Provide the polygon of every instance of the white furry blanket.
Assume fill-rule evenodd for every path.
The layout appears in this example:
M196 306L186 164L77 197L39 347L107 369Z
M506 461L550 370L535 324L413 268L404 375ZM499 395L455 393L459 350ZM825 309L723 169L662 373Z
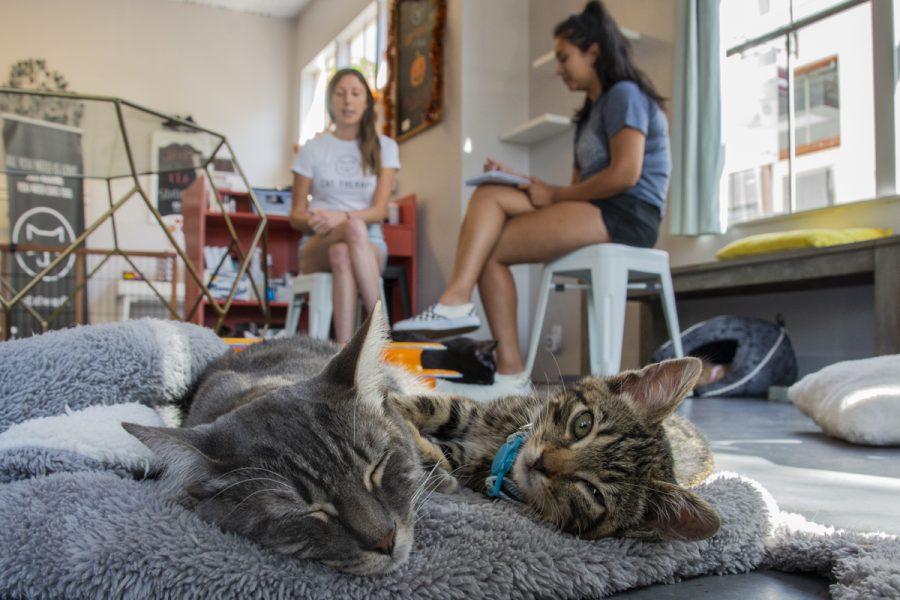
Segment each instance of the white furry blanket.
M135 479L154 459L114 431L121 419L159 419L147 406L162 407L187 392L202 368L226 349L210 331L190 325L148 320L72 329L0 345L0 482L0 597L104 598L331 598L599 597L630 588L702 575L745 572L759 567L818 573L834 578L834 597L900 597L900 543L894 537L831 531L781 511L761 486L734 474L717 474L696 489L720 511L723 526L715 537L699 542L651 543L625 539L582 540L530 520L508 504L493 502L467 491L451 496L435 494L420 508L412 557L399 570L380 577L356 577L337 573L321 565L277 555L204 522L162 496L157 481Z

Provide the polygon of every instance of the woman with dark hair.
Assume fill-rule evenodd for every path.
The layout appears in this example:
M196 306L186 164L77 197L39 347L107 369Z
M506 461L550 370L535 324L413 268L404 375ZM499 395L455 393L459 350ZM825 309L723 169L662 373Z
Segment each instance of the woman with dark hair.
M399 151L395 141L376 132L373 96L364 77L355 69L342 69L333 76L327 88L327 109L333 125L331 129L303 145L292 167L294 178L290 222L293 228L304 232L300 247L300 264L302 273L329 272L333 274L333 316L336 342L347 343L354 332L357 296L361 296L366 310L371 312L380 296L379 283L387 258L387 248L381 227L387 213L388 201L399 165Z
M576 127L573 171L570 185L551 185L533 177L519 188L499 185L478 186L470 199L460 234L452 277L437 303L419 315L396 324L394 330L439 335L469 331L481 325L470 300L476 284L494 337L498 340L496 382L516 391L528 385L531 375L525 372L516 327L516 290L509 266L524 263L546 263L587 245L608 242L651 248L656 242L671 170L667 122L661 108L662 99L645 74L634 65L629 43L603 5L590 1L581 13L573 14L554 29L554 44L558 74L570 91L585 92L585 103L575 116ZM486 159L485 170L509 170L492 159Z

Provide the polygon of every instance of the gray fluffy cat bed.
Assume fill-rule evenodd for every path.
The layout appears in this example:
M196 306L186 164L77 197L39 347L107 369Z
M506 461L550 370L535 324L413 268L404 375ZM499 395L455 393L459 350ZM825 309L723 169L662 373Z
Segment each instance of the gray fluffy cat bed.
M153 465L154 456L119 427L121 420L161 424L157 408L168 406L187 392L203 367L227 349L210 331L191 325L150 319L70 329L0 345L0 597L99 598L213 597L218 598L338 598L599 597L630 588L709 574L738 573L764 567L829 575L834 597L897 597L900 593L900 541L890 536L836 532L780 511L764 488L735 474L716 474L696 489L720 511L723 527L713 539L687 543L651 543L625 539L581 540L530 520L507 504L489 501L467 491L451 496L434 493L420 509L412 558L397 571L377 577L356 577L337 573L323 566L278 555L206 523L178 505L163 499L158 482L133 477Z

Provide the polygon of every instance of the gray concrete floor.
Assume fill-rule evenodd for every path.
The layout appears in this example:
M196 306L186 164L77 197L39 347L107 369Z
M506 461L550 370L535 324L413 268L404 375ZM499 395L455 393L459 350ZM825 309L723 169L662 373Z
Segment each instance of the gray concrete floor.
M813 521L838 528L900 534L900 515L895 507L900 490L900 448L880 448L851 445L825 436L815 424L792 405L757 399L688 399L678 411L703 429L711 441L715 454L716 470L734 472L755 479L771 493L782 510L798 513ZM701 577L671 585L657 585L621 593L615 598L644 599L708 598L748 600L828 598L828 580L814 576L765 571L756 571L741 575Z

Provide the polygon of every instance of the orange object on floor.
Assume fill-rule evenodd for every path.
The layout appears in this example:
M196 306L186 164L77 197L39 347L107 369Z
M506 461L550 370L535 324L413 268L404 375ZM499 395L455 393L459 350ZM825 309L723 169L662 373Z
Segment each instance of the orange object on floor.
M222 338L224 342L230 346L235 352L239 352L249 346L263 341L263 338L256 337L254 338L248 338L226 337L227 338Z
M424 351L442 351L447 348L440 343L430 342L389 342L386 346L384 353L385 361L402 367L422 379L425 384L432 388L436 387L436 378L443 378L453 379L462 377L462 374L456 371L441 369L426 369L422 367L421 358Z
M452 370L438 369L426 369L422 367L421 360L422 353L426 351L441 351L447 349L442 344L431 342L416 343L412 342L389 342L386 346L384 352L384 361L402 367L420 378L430 389L435 387L437 378L453 379L462 377L461 373ZM237 353L251 345L262 342L264 338L242 338L230 337L221 339Z

